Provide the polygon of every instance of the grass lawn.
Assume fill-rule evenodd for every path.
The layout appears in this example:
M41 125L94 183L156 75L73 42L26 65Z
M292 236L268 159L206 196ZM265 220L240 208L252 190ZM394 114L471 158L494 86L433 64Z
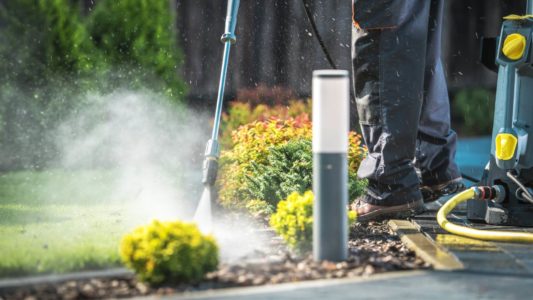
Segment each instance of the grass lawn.
M0 175L0 277L10 277L43 273L55 273L120 266L118 247L121 236L143 220L142 210L131 208L126 199L121 199L113 196L114 175L112 171L57 171L35 172L24 171Z

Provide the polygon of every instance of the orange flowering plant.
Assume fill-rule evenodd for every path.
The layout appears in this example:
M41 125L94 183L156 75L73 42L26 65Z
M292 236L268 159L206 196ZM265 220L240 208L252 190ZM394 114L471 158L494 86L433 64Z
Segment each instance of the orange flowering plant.
M271 208L275 208L278 202L293 192L302 192L311 188L312 158L311 152L312 124L307 113L294 118L282 119L274 117L261 121L257 121L241 126L232 133L233 149L223 152L221 159L221 166L219 180L219 196L220 202L224 207L245 208L250 201L265 201ZM361 193L366 185L365 181L358 180L356 175L357 169L366 152L362 146L360 136L352 131L349 136L350 145L348 154L349 164L349 179L350 197L356 197Z

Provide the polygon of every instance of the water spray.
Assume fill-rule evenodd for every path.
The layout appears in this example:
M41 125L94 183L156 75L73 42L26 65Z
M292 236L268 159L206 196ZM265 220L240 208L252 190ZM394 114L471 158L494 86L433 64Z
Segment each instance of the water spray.
M205 156L203 164L203 169L202 182L204 186L203 194L194 217L194 219L198 224L201 230L205 232L210 232L212 227L211 224L211 203L215 196L215 191L214 187L218 171L218 160L220 153L220 148L218 140L219 130L221 118L223 103L224 92L227 74L231 45L236 43L236 37L235 32L240 0L228 0L227 13L226 17L225 32L221 38L221 42L225 43L219 85L214 122L211 138L207 143L205 152Z

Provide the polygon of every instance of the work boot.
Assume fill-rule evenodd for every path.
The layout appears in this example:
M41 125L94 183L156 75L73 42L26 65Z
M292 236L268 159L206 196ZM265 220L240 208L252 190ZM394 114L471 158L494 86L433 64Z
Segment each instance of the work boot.
M367 195L363 195L355 200L349 208L357 213L357 222L364 223L370 221L380 221L386 219L405 219L424 212L425 208L423 199L419 199L403 204L391 206L386 206L371 204L365 201L365 197L369 197Z
M431 186L422 186L421 189L422 194L424 203L428 203L433 202L444 196L454 194L458 192L463 191L466 187L463 182L463 180L461 177L446 182L444 183Z

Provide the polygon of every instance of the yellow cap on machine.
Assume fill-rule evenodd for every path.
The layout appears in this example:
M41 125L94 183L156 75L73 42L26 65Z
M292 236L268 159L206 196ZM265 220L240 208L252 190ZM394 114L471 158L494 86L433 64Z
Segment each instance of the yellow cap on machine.
M508 58L512 60L517 60L521 58L524 54L526 47L526 38L522 35L518 33L510 34L505 38L502 49L503 54Z
M497 135L495 140L496 152L495 154L497 159L502 160L509 160L513 158L518 143L518 139L513 134L505 133L501 133Z

